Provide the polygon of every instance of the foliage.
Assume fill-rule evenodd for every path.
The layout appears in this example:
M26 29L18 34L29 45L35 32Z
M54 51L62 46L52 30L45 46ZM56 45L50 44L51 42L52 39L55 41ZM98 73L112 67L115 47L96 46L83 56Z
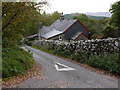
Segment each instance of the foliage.
M55 11L54 13L50 14L46 14L46 12L42 12L44 13L40 15L40 21L41 21L43 26L49 26L58 19L59 19L61 14L59 12Z
M62 45L60 46L55 47L54 52L54 54L66 57L69 57L71 54L70 50L66 50L62 48L64 47Z
M111 8L110 11L112 13L112 17L110 19L109 24L115 26L116 28L117 26L120 31L120 1L119 1L115 3L114 3Z
M82 22L87 21L89 21L89 18L84 14L79 15L81 16L74 16L73 19L78 19Z
M70 14L65 14L64 17L66 19L72 19L74 17Z
M38 29L38 23L40 20L39 16L37 11L41 8L38 8L42 5L44 5L48 3L46 2L42 2L38 3L32 2L3 2L2 5L2 29L3 43L3 47L8 47L9 45L9 47L20 41L23 37L29 36L29 35L37 33Z
M108 17L100 16L93 16L89 15L91 16L87 15L89 18L99 20L106 18Z
M115 38L120 36L120 1L119 1L115 3L114 3L111 8L110 11L112 14L112 15L107 24L102 31L102 32L104 35L104 37L114 37Z
M84 63L84 60L87 59L87 55L88 56L86 52L84 50L80 49L79 51L76 51L73 53L72 54L70 57L72 59L77 61L81 63Z
M32 45L32 41L29 41L29 40L25 43L30 46Z
M120 65L119 54L114 52L113 54L107 53L102 54L98 55L91 55L87 60L86 58L85 63L91 66L92 67L99 68L103 70L106 70L108 72L118 74L120 75Z
M34 61L32 55L29 54L29 52L27 52L17 46L9 48L3 48L2 53L2 77L5 78L12 77L10 76L15 76L24 72L29 69L33 67L34 63Z
M119 31L118 33L118 28L113 26L109 24L107 24L101 32L103 33L104 37L105 38L110 37L114 38L119 37L119 33L118 35Z

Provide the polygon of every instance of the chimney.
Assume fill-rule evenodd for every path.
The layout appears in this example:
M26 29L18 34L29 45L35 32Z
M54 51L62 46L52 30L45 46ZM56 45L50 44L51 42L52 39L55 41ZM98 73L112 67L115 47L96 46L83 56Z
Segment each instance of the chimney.
M40 31L42 29L42 25L41 21L38 25L38 40L41 40L41 36Z
M40 28L42 28L42 23L40 22L38 26Z
M64 18L63 11L60 17L60 21L64 20Z

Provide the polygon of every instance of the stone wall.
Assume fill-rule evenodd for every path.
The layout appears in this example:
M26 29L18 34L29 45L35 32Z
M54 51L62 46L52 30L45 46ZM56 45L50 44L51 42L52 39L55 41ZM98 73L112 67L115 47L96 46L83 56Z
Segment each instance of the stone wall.
M103 39L89 40L72 41L68 42L55 40L35 40L33 43L33 45L37 45L39 46L41 45L48 46L50 45L54 47L57 46L55 47L59 46L63 46L64 49L72 51L76 51L77 49L77 51L81 50L81 48L87 52L88 53L93 53L97 54L101 52L108 52L112 53L114 51L118 51L119 53L120 47L120 38L106 38L108 39Z

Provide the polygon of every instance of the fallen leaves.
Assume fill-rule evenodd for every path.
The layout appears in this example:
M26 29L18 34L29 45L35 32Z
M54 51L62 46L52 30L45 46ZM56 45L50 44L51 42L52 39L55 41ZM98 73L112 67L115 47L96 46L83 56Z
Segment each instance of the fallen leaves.
M113 81L114 81L114 79L110 77L108 77L108 80Z
M10 88L14 88L13 86L11 87L11 85L18 84L23 81L25 81L29 78L37 75L40 75L40 69L41 69L39 65L38 65L36 62L33 68L33 69L26 70L28 71L20 75L16 76L10 77L10 79L6 81L2 81L2 84L8 86L10 86ZM42 80L42 78L39 79Z
M70 84L68 82L60 81L55 81L55 84L54 85L60 88L65 88Z
M97 79L96 82L99 82Z
M40 75L36 77L38 78L36 79L40 80L44 80L44 78Z
M80 77L81 76L77 76L78 80Z

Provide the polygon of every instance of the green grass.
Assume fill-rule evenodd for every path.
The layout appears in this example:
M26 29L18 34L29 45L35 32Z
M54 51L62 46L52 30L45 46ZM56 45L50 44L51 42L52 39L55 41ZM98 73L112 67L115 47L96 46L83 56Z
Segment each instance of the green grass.
M31 54L28 53L30 52L27 52L17 46L9 48L3 48L2 53L2 77L4 78L8 78L12 76L17 76L15 75L21 74L27 70L33 67L34 65L34 60Z
M47 46L32 46L32 47L46 52L49 53L56 55L57 55L69 58L73 60L76 60L78 62L87 64L92 67L102 69L100 70L104 70L113 74L115 74L120 75L120 61L119 57L120 59L119 55L120 57L119 53L115 52L111 54L109 53L102 53L98 55L91 54L87 54L84 50L81 49L80 51L76 51L72 52L69 50L64 50L62 46L57 47Z

